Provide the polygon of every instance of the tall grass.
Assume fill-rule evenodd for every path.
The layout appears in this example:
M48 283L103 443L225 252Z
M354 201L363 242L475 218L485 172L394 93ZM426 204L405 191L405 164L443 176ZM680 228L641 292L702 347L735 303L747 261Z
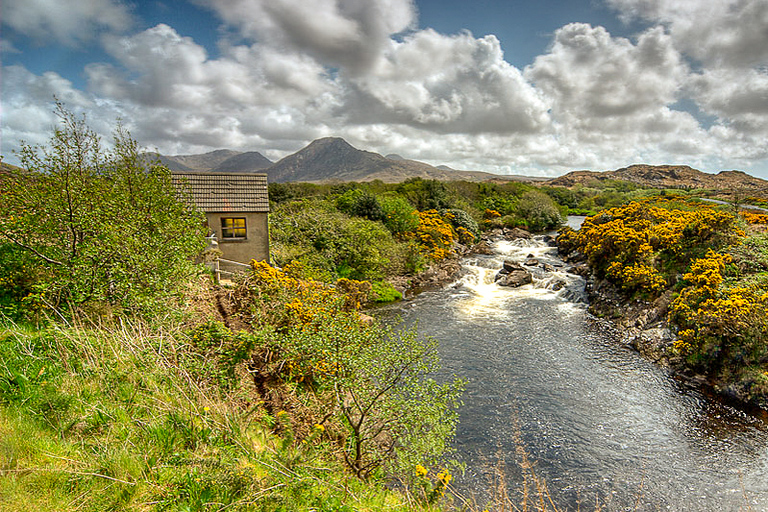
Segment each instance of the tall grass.
M247 375L233 393L205 380L191 361L192 344L181 328L148 329L142 322L123 322L111 328L65 327L54 325L38 331L13 324L0 327L0 510L16 511L189 510L321 510L330 511L375 510L425 510L374 481L365 483L344 472L329 451L316 443L288 443L271 432L275 421L249 401Z

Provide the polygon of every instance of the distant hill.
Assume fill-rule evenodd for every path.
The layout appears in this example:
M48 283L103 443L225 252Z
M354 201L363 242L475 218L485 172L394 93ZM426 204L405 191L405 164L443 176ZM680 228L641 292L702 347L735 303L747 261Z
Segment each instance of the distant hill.
M483 181L494 178L504 177L484 172L443 170L421 162L405 159L396 155L385 157L380 154L356 149L343 139L330 137L316 140L303 149L280 160L266 171L271 182L287 182L291 181L320 182L370 181L379 180L389 183L400 182L410 178L420 177L425 179Z
M543 181L543 178L499 175L476 171L459 171L446 166L435 167L425 163L408 159L396 154L383 155L357 149L341 138L328 137L316 140L297 152L274 163L257 152L239 152L227 150L219 150L199 155L184 155L168 156L155 153L148 154L147 158L167 166L172 172L185 173L208 172L230 172L235 173L266 172L270 182L287 182L294 181L318 183L379 180L389 183L396 183L412 178L434 179L444 181L454 180L477 181Z
M226 159L211 170L217 172L247 172L262 171L272 166L273 162L265 157L260 152L247 152L238 154Z
M187 155L179 155L169 156L156 153L147 153L146 158L151 161L158 161L172 171L178 172L203 171L210 171L229 159L242 153L230 150L216 150L205 154Z
M768 191L768 181L751 176L741 171L722 171L717 174L705 173L687 166L663 165L656 166L638 164L612 171L597 172L593 171L575 171L548 181L547 185L570 187L578 185L587 186L599 182L610 180L619 180L634 183L641 186L657 188L698 188L718 190L739 190Z
M20 168L16 166L2 162L0 162L0 175L6 175L8 174L12 171L16 171L20 170Z

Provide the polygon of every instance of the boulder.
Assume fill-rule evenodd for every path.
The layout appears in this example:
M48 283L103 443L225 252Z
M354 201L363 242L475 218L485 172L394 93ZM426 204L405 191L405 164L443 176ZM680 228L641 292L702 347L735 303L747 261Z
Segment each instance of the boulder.
M487 241L484 240L473 246L472 251L473 253L485 255L490 255L494 254L494 253L490 245Z
M530 239L532 235L528 231L518 228L504 228L504 235L506 238L511 240L516 239Z
M522 263L526 266L536 266L539 264L539 260L534 257L532 256L534 255L528 255L527 259Z
M523 285L532 283L532 274L520 265L516 263L506 260L503 265L502 269L497 274L495 280L499 286L512 287L518 287Z

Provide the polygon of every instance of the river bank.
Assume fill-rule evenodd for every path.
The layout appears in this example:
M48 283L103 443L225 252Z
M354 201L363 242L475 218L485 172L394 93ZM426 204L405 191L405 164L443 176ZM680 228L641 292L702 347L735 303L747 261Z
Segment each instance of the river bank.
M617 338L621 344L630 347L646 358L673 371L676 376L688 385L700 388L708 394L718 396L763 417L768 417L768 399L763 396L753 396L749 389L749 383L732 381L697 372L688 366L684 358L674 352L673 345L676 338L668 319L670 305L675 296L673 290L667 290L653 301L627 297L616 285L604 279L597 278L581 253L560 254L564 260L572 264L572 270L585 276L585 290L589 305L588 311L601 321L606 323L618 334Z

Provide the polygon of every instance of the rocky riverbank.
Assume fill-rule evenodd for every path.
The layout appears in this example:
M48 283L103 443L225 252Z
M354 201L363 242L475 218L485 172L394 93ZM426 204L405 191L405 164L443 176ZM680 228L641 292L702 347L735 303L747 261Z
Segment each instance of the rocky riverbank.
M768 410L768 401L763 397L754 397L749 391L749 383L741 382L734 382L722 377L697 373L687 365L685 359L674 354L671 349L676 338L667 320L669 306L673 298L673 290L668 290L653 301L627 298L616 285L603 279L597 279L581 254L577 252L569 254L561 254L562 259L572 265L568 271L584 276L585 280L585 290L588 300L590 313L602 322L606 322L623 344L632 348L648 359L671 369L677 377L694 387L729 400L764 415Z

